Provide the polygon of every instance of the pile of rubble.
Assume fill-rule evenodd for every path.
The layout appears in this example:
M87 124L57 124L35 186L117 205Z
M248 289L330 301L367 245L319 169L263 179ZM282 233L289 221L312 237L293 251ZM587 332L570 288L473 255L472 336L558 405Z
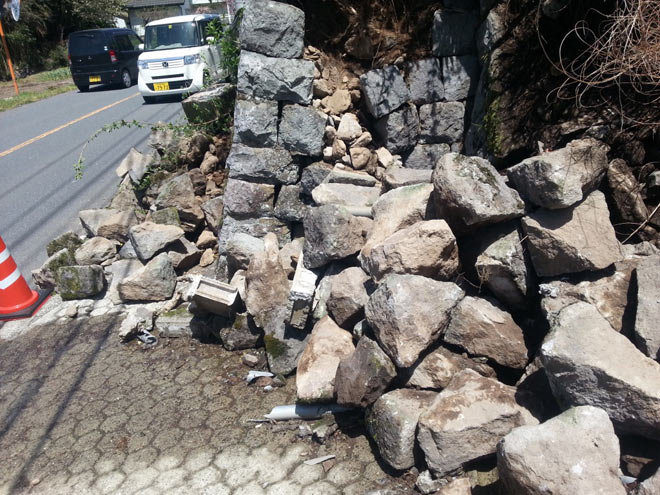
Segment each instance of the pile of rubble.
M303 48L304 13L295 6L269 1L244 11L233 143L227 162L228 178L223 197L203 164L147 190L142 204L150 208L145 218L136 212L128 183L142 158L131 154L124 163L127 175L111 209L80 212L89 239L79 246L59 244L37 278L54 281L63 297L90 297L102 291L107 274L113 274L106 296L119 302L166 300L156 311L163 321L175 321L190 334L214 333L229 350L264 346L270 371L286 375L296 372L298 401L365 408L367 428L384 461L396 470L424 469L416 484L422 493L472 493L469 481L460 475L485 459L496 460L500 479L511 493L626 493L628 488L644 495L657 492L660 474L652 476L653 461L620 451L620 440L634 435L636 446L660 441L660 332L654 322L659 313L660 287L652 274L660 265L660 254L651 244L620 245L612 225L606 196L598 188L610 169L607 146L592 138L575 139L564 148L539 154L500 172L485 158L465 155L466 108L473 108L480 71L477 46L489 46L488 12L440 9L434 19L434 58L347 75L323 64L324 56L312 47ZM188 284L183 272L212 275L238 294L229 314L213 315L181 303ZM124 323L123 336L151 326L153 315L136 305ZM215 267L195 267L217 243ZM157 329L167 336L167 325L156 322Z

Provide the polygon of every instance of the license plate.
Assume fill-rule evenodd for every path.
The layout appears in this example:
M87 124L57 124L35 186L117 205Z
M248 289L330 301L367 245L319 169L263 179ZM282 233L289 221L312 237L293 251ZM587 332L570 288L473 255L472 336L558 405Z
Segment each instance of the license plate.
M161 83L154 83L154 91L166 91L170 89L169 87L169 83L168 82L165 82Z
M89 81L90 83L101 82L101 76L89 76Z

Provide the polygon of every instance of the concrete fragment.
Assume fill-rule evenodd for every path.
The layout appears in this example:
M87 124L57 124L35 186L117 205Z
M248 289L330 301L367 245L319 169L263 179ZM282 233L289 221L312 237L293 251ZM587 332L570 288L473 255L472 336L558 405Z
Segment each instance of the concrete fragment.
M392 166L384 173L383 181L387 190L411 185L432 183L432 170L428 169L414 169L396 166Z
M293 327L302 330L306 327L307 321L310 313L316 287L318 276L314 271L305 268L303 260L303 253L301 250L298 260L293 281L289 295L289 302L291 306L291 312L287 322Z

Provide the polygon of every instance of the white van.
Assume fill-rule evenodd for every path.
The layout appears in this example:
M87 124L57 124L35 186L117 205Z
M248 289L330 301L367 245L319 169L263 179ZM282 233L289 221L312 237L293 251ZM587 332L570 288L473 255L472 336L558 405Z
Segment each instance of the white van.
M138 59L138 88L147 104L159 96L197 92L203 88L205 73L214 79L223 77L220 65L221 53L217 45L209 44L210 39L206 31L208 24L220 16L209 14L200 14L165 18L148 23L145 27L144 50Z

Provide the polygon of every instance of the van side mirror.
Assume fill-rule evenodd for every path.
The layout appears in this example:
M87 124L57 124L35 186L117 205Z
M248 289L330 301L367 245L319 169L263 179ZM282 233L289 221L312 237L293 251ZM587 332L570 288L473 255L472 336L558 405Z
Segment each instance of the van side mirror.
M205 39L205 40L207 44L211 43L215 41L215 38L212 36L207 36Z
M140 43L138 46L138 50L143 51L144 51L144 43Z

